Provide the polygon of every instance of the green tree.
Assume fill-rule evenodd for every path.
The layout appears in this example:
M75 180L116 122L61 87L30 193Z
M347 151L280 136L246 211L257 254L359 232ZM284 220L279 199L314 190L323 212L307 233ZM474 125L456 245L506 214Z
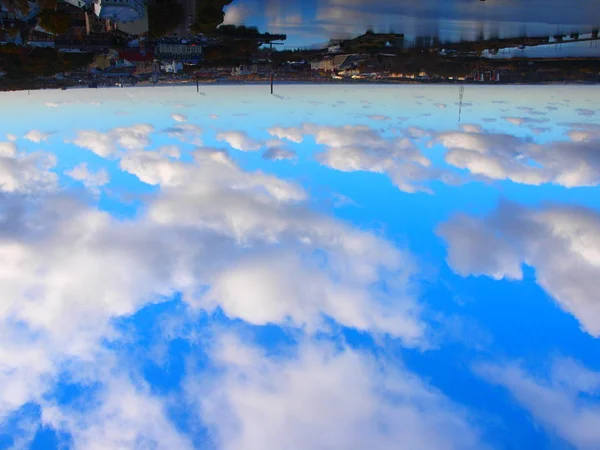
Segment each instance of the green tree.
M51 10L42 10L39 15L39 22L40 26L51 33L55 35L63 34L67 32L70 26L70 18L68 14L60 12L56 12Z

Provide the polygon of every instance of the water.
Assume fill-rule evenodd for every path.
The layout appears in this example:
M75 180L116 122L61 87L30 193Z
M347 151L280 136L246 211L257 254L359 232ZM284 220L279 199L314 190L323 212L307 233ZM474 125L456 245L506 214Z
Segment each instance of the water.
M566 2L562 0L505 2L497 0L429 0L425 2L405 0L235 0L226 9L226 23L258 26L261 30L273 33L285 33L288 37L286 45L290 47L310 47L324 44L331 38L340 38L358 35L370 28L377 32L389 32L404 33L409 40L422 35L438 36L443 40L453 41L495 36L504 37L548 35L571 32L588 32L600 23L600 9L596 0L581 0Z

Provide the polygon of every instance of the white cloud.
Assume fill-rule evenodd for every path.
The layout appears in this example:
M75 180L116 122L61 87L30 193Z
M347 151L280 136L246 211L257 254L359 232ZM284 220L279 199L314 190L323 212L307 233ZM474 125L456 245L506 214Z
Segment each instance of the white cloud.
M551 433L556 434L574 447L583 450L592 450L600 447L600 408L597 397L600 390L600 373L591 371L574 361L566 359L556 359L548 377L540 377L529 373L517 363L511 363L507 365L482 364L474 368L478 374L492 383L504 386L521 405L530 412L534 419Z
M213 286L208 295L194 304L210 308L221 306L232 316L256 323L291 323L316 328L321 327L321 314L326 314L347 325L377 332L391 333L413 343L419 340L423 331L417 319L418 307L406 294L404 290L411 264L405 256L387 243L368 233L357 231L338 221L313 213L297 203L306 199L306 193L299 186L259 172L244 173L222 152L203 149L195 153L197 165L189 165L141 154L131 155L123 161L123 167L144 181L162 185L162 194L148 208L149 218L163 226L191 227L217 233L221 236L262 250L228 263L227 268L211 276L208 283ZM251 274L271 280L274 274L290 282L305 280L314 299L307 295L307 291L290 289L274 281L272 286L261 285L262 295L247 291L254 282ZM388 290L396 296L397 301L390 305L374 300L379 294L372 289L382 267L394 275L395 281L389 281ZM312 252L316 249L327 254L328 265L319 267L319 257ZM264 245L274 243L281 247L281 251L272 252ZM330 277L339 281L332 285Z
M475 175L497 180L508 179L517 183L536 185L551 183L567 187L586 186L594 186L600 183L600 160L595 156L600 134L590 128L574 128L570 133L571 141L556 141L537 145L530 140L506 134L489 133L465 129L465 132L451 132L439 133L435 139L447 149L445 160L448 164L468 171Z
M204 144L201 138L202 130L199 126L192 124L181 124L169 128L165 130L170 137L176 138L182 142L200 146Z
M20 153L14 143L6 143L0 142L0 192L19 193L29 193L53 190L57 187L57 175L50 170L56 165L56 158L52 155L40 152L32 153Z
M384 115L368 115L367 117L372 120L377 121L384 121L391 120L391 117Z
M40 143L47 140L50 135L50 133L44 133L40 131L36 130L31 130L23 137L26 139L32 142L36 143Z
M322 144L326 147L325 151L316 154L316 159L322 164L337 170L346 172L365 171L386 174L400 190L411 193L420 191L425 192L432 192L426 183L434 179L443 178L444 174L432 168L430 160L420 152L416 146L406 138L386 139L370 127L360 126L328 127L308 124L304 127L307 133L314 135L317 144Z
M292 150L280 147L269 147L263 154L263 158L266 159L275 161L286 160L291 160L296 158L296 153Z
M236 131L228 131L226 132L221 132L216 135L216 139L219 141L224 141L228 143L231 147L237 150L244 151L252 151L259 150L262 145L258 142L249 137L246 132Z
M577 115L590 117L595 115L596 113L596 111L595 110L580 108L581 109L577 109L577 113L579 114Z
M378 334L389 333L409 345L421 345L425 339L419 306L409 292L409 278L414 271L410 257L383 239L331 217L311 211L306 201L308 194L298 185L261 172L244 172L223 152L202 149L195 152L195 162L187 165L173 158L172 148L154 152L129 150L120 161L123 169L160 188L138 216L122 221L70 197L67 192L46 193L41 202L38 197L0 197L0 238L2 302L0 306L1 385L11 387L0 406L0 418L26 403L39 401L66 361L75 359L94 360L103 338L114 335L112 319L132 314L149 302L161 302L181 292L182 300L196 308L211 310L220 306L229 316L252 322L295 326L314 331L327 329L326 316L346 326ZM13 184L3 190L22 193L27 185L38 191L49 174L33 176L27 169L13 173ZM19 155L13 143L0 145L0 158L15 166L32 161L33 155ZM85 169L79 168L77 177L86 178ZM255 277L265 281L257 286Z
M142 149L150 145L149 135L155 130L152 126L147 124L138 124L128 127L120 127L104 132L88 130L78 131L76 137L72 142L76 145L90 150L99 156L104 157L108 157L115 156L120 148L127 150L133 150Z
M109 183L110 179L108 172L103 168L96 172L90 172L86 163L81 163L69 171L66 171L65 174L74 179L83 183L85 187L95 194L99 194L99 188Z
M172 113L171 118L177 122L183 122L187 121L187 117L185 115L181 114L173 114Z
M7 133L6 135L6 139L11 142L15 142L18 138L17 136L13 134Z
M68 433L72 441L72 448L79 450L132 449L150 448L158 450L185 449L195 448L189 438L180 433L167 417L166 408L161 398L151 395L148 389L135 387L129 379L111 377L90 404L85 404L82 411L72 407L44 403L42 410L42 423L58 431Z
M536 119L528 117L503 117L504 120L514 125L520 126L524 125L528 125L545 123L549 121L548 119Z
M276 357L266 355L261 349L243 343L239 337L232 335L220 335L211 353L217 371L215 376L190 376L187 381L188 398L198 401L200 418L209 428L209 432L222 449L341 449L397 449L400 443L403 448L417 449L482 449L488 447L480 441L476 428L470 425L466 414L439 393L402 368L393 369L385 362L347 348L337 349L330 345L303 341L295 354Z
M223 24L227 25L231 24L235 25L239 25L244 24L246 20L251 14L247 7L243 5L228 5L225 10L225 15Z
M280 139L285 139L297 143L302 143L304 138L304 134L302 128L286 127L275 127L268 129L269 134L276 137Z
M597 294L600 290L600 214L585 208L558 206L551 206L539 209L523 208L512 205L502 205L493 215L483 219L460 215L456 216L441 226L437 232L448 242L448 263L454 271L462 275L487 275L495 278L522 279L521 263L535 268L537 283L551 296L555 299L563 310L575 316L585 330L595 337L600 336L600 302Z
M442 109L446 109L447 107L447 105L443 103L435 103L434 106L436 106L438 108Z
M465 132L470 133L481 133L483 132L483 128L479 125L475 124L462 124L460 128Z

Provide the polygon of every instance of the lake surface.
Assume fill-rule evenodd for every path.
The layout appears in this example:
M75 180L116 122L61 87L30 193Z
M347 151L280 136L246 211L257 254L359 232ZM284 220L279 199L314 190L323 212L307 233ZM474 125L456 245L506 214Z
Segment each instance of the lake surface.
M466 86L462 100L458 85L276 85L274 96L266 85L197 86L55 90L0 93L0 138L0 448L63 449L349 449L448 449L600 449L600 187L600 88L593 86Z
M389 32L404 33L409 40L422 35L438 36L443 40L473 39L482 35L486 37L492 36L509 37L526 35L535 36L571 32L590 32L592 28L600 24L600 9L596 0L581 0L570 2L559 0L540 0L507 2L496 0L482 2L475 0L434 0L423 2L408 0L236 0L226 8L226 23L253 25L264 31L288 34L286 45L290 47L306 47L327 42L331 38L355 36L363 33L368 27L378 32Z

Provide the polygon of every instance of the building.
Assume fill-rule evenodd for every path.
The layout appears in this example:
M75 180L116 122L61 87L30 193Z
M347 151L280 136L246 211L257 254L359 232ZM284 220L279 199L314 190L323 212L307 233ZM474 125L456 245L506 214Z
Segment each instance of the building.
M118 57L120 61L123 61L134 65L136 74L146 73L150 73L153 71L153 67L154 55L150 52L145 52L134 50L127 50L118 52Z
M27 45L33 47L40 47L53 48L55 47L54 36L51 34L36 30L32 30L29 34L29 39L28 37Z
M85 21L86 33L87 35L94 34L100 34L109 33L115 30L117 26L115 23L108 19L103 19L88 11L85 14Z
M202 46L196 43L161 42L156 47L156 54L159 59L179 60L185 62L199 62L202 58Z
M90 5L92 4L91 0L62 0L62 2L69 4L73 6L81 9L85 9L92 6Z
M173 61L171 62L162 62L161 65L161 70L167 73L177 74L179 72L183 70L183 64L180 62Z
M95 14L102 19L108 19L117 22L133 22L143 18L146 14L146 6L143 0L94 0L93 7Z
M318 71L329 72L333 72L334 68L333 58L329 57L325 57L323 60L311 62L311 70Z

